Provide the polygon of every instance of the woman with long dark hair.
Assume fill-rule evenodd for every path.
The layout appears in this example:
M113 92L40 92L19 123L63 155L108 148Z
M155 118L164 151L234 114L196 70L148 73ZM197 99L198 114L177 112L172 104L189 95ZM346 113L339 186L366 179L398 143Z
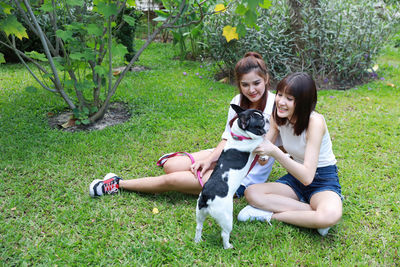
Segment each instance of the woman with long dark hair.
M268 221L272 219L307 228L316 228L321 235L325 236L331 227L339 221L342 215L342 198L336 164L336 159L332 150L332 144L324 117L315 111L317 100L317 92L315 82L308 74L299 72L288 75L278 84L273 113L270 123L270 131L266 134L264 142L254 151L260 155L274 157L289 173L276 181L251 186L245 191L245 196L250 205L244 208L238 215L239 221L255 220ZM284 153L272 143L280 133L283 146L288 154Z

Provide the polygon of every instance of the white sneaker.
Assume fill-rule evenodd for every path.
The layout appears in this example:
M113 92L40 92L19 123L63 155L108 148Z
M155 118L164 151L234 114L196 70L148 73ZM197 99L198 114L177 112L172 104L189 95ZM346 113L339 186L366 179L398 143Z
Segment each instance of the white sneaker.
M119 180L123 180L115 174L113 173L109 173L103 178L105 179L101 180L97 179L92 182L89 187L89 193L91 197L97 197L102 196L105 194L113 194L118 193L119 189Z
M273 212L263 210L255 208L249 205L248 205L240 211L237 218L239 222L240 220L241 222L257 220L260 221L266 221L271 225L270 221L273 214Z
M325 237L328 233L330 229L330 227L326 227L328 228L321 228L317 229L318 233L322 236Z

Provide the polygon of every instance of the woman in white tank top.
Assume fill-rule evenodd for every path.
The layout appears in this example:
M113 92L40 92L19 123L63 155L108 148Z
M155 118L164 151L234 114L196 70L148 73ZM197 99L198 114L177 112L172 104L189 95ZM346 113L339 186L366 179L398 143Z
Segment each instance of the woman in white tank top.
M339 221L342 215L342 200L341 189L337 173L336 160L332 150L332 145L328 130L323 116L314 111L317 101L317 92L314 80L307 73L294 73L287 76L278 84L273 115L270 121L270 129L266 135L265 140L255 151L261 156L275 158L289 173L274 182L252 185L245 191L245 195L250 205L244 208L238 215L238 221L257 220L268 221L274 219L298 226L317 229L320 234L325 236L330 228ZM279 133L287 155L273 144Z

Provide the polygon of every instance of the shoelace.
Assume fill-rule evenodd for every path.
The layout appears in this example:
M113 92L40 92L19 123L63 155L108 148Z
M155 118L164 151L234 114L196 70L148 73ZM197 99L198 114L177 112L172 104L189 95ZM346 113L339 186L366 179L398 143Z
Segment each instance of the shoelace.
M109 181L105 181L104 184L104 189L105 193L110 194L112 194L118 192L118 185L114 179L113 179Z

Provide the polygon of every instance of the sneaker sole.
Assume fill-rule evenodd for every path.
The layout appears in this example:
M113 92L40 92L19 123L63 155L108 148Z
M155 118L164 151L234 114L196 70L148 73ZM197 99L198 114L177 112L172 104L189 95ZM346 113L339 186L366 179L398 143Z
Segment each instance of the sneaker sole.
M89 193L91 197L97 197L101 195L97 195L94 189L95 184L96 184L102 181L102 180L97 179L95 180L90 184L89 189Z

